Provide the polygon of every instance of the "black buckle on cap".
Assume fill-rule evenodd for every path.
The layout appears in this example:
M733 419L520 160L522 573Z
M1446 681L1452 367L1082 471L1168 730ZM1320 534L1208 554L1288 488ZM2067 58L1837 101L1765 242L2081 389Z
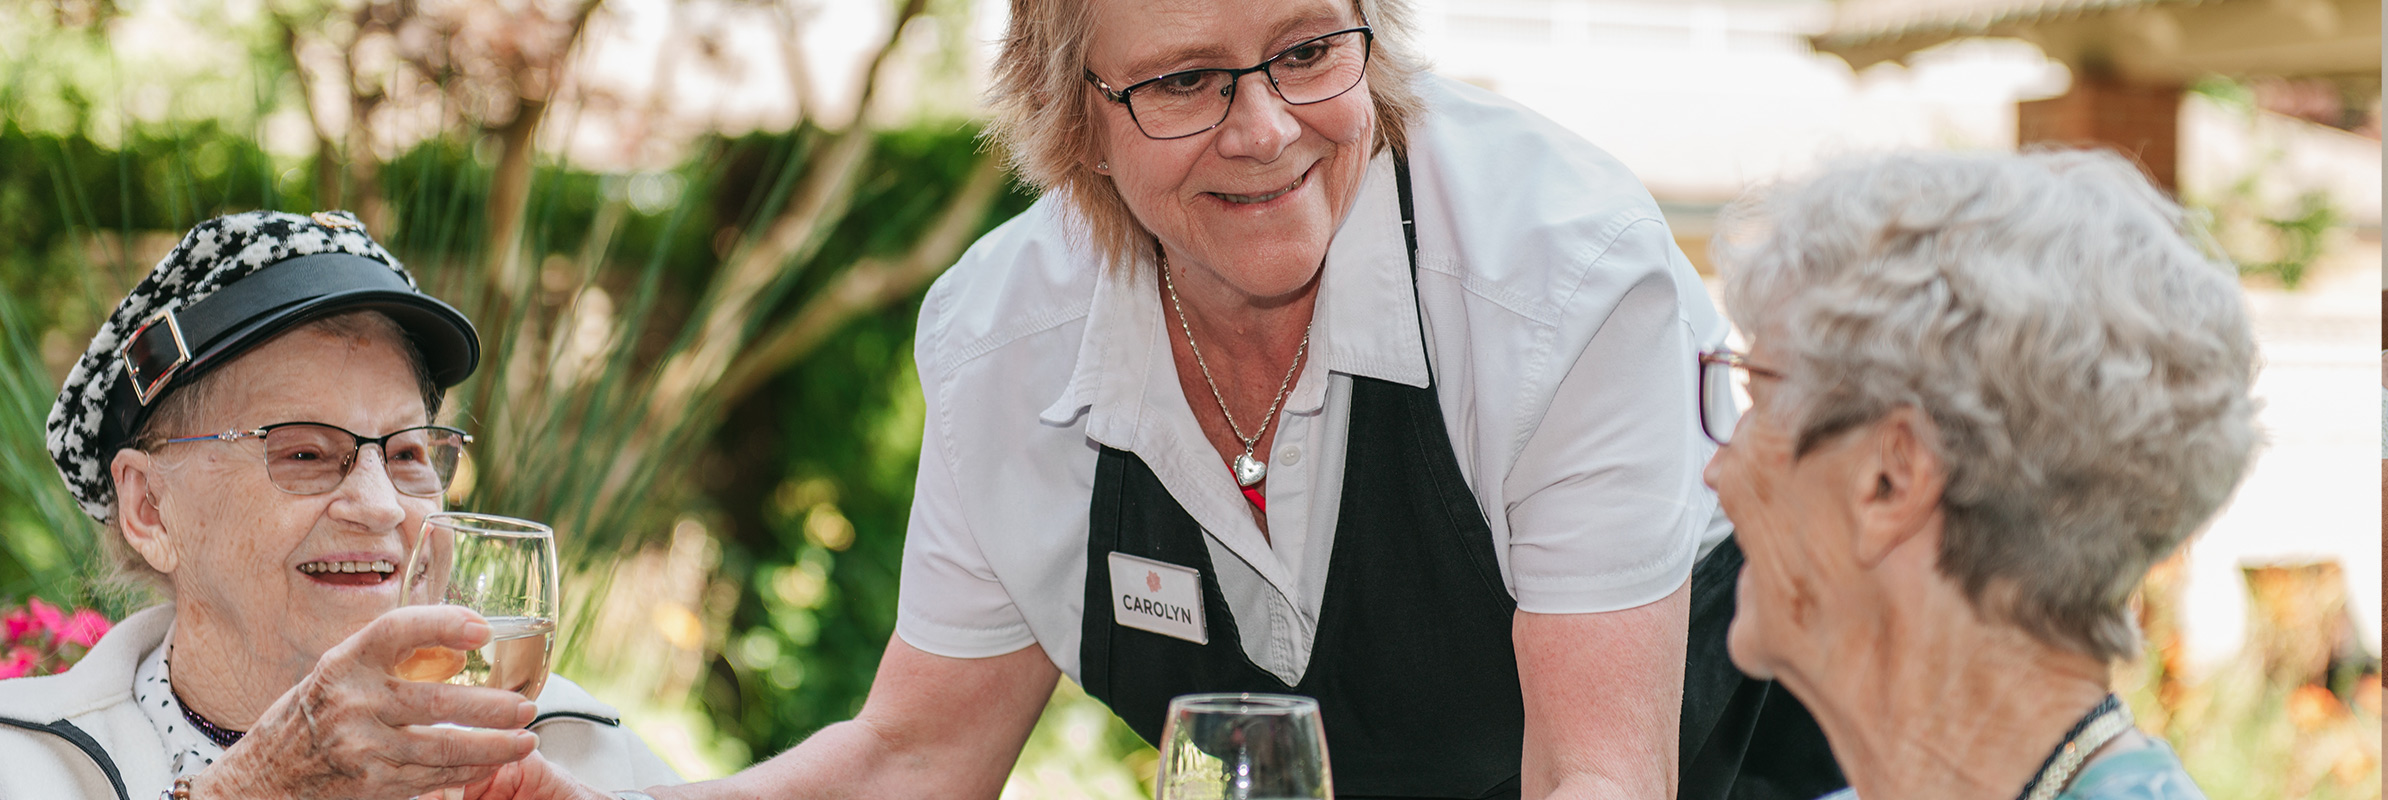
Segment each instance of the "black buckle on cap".
M137 400L145 408L192 358L174 309L168 308L159 311L132 332L117 352ZM162 330L166 335L151 335ZM161 329L158 323L162 321L166 324Z

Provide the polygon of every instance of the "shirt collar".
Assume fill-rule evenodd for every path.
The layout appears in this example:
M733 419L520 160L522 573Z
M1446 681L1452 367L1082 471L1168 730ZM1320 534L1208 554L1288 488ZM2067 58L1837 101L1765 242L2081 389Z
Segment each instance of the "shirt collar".
M177 777L195 774L225 756L225 749L199 733L185 718L180 700L173 692L170 681L170 664L173 636L171 627L165 640L145 656L136 672L133 688L136 705L153 726L166 749L173 774Z
M1298 413L1313 413L1324 406L1326 371L1368 377L1424 388L1430 381L1420 325L1420 317L1402 228L1393 158L1389 150L1372 159L1353 209L1330 243L1312 325L1311 362L1288 405Z
M1324 408L1327 372L1370 377L1422 388L1430 382L1403 233L1392 157L1389 150L1372 159L1352 209L1330 243L1312 323L1309 362L1285 406L1290 413L1315 414ZM1134 451L1149 403L1148 393L1161 389L1177 392L1167 337L1176 328L1165 325L1158 293L1157 266L1149 256L1140 256L1129 270L1108 268L1089 256L1086 268L1099 270L1074 371L1062 392L1039 416L1046 425L1068 425L1085 414L1087 436L1112 447Z
M1127 269L1119 269L1087 254L1081 267L1096 271L1095 287L1073 372L1060 396L1040 414L1041 422L1065 427L1085 415L1087 436L1115 448L1133 450L1144 411L1143 397L1158 360L1164 366L1169 357L1157 294L1157 267L1149 255L1141 255Z

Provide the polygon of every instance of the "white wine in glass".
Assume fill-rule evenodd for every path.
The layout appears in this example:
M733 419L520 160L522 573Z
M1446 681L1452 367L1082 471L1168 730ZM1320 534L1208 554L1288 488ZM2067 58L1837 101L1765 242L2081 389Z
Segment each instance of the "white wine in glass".
M1171 700L1162 737L1156 790L1157 800L1329 800L1334 797L1326 743L1316 700L1285 694L1186 694Z
M469 607L482 615L492 627L492 641L480 648L463 652L443 647L419 648L395 668L399 678L506 689L536 700L548 674L556 629L557 563L552 529L539 523L499 516L442 511L428 516L421 538L410 548L400 590L400 604L449 604Z

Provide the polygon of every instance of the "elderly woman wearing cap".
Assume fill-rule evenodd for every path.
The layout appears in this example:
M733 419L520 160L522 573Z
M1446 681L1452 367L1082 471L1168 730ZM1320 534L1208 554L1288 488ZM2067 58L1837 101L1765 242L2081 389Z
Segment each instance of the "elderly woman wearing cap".
M536 705L509 691L399 681L390 668L418 646L481 646L491 629L468 610L433 606L395 610L393 567L443 493L469 435L434 423L443 390L470 376L479 356L473 327L459 312L418 291L404 269L346 214L297 215L257 212L209 220L195 228L116 309L68 378L48 422L49 445L63 476L88 513L103 522L116 569L161 588L174 602L125 619L69 673L0 684L0 797L403 798L481 778L532 753L595 785L631 788L675 780L635 736L619 728L613 712L564 679L550 678Z
M1707 470L1748 557L1729 639L1733 660L1752 674L1776 678L1815 711L1859 798L2189 799L2202 797L2167 747L2139 733L2109 687L2109 665L2141 651L2129 598L2147 569L2207 522L2241 477L2253 446L2253 341L2232 270L2201 256L2178 209L2128 164L2109 154L2064 153L2027 156L1908 156L1850 164L1743 201L1718 239L1730 314L1751 337L1750 353L1703 355L1707 429L1722 445ZM1744 379L1752 407L1735 422L1726 386Z

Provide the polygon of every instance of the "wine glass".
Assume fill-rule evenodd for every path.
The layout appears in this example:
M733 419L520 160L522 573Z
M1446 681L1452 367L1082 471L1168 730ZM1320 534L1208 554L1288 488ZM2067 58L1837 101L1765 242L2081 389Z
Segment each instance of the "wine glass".
M408 553L400 587L400 605L454 604L470 608L484 616L492 630L492 641L478 649L462 652L442 647L419 648L398 665L397 674L404 679L506 689L536 700L548 674L558 614L557 561L552 528L540 523L508 517L461 512L438 512L427 516L422 535Z
M1170 702L1163 732L1156 792L1158 800L1278 800L1282 798L1333 798L1331 772L1317 701L1307 697L1268 694L1222 693L1181 695Z

